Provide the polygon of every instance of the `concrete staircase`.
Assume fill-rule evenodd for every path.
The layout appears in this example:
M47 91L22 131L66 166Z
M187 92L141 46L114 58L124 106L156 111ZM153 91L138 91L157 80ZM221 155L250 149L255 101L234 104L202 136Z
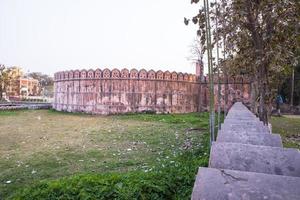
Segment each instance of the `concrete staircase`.
M280 135L270 133L269 129L252 114L243 104L238 102L233 105L225 119L218 134L217 141L212 144L209 164L209 168L199 168L198 174L194 186L192 196L192 200L265 200L300 200L300 154L299 150L290 148L283 148Z

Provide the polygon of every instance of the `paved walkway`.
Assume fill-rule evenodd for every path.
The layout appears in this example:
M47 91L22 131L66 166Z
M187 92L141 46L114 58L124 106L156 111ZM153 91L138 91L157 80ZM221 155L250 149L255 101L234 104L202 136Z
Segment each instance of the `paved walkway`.
M299 150L290 148L283 148L280 135L270 133L268 127L264 126L262 122L241 103L239 102L233 105L224 121L218 134L217 141L212 144L209 164L209 168L199 168L192 195L192 200L300 200L300 154Z

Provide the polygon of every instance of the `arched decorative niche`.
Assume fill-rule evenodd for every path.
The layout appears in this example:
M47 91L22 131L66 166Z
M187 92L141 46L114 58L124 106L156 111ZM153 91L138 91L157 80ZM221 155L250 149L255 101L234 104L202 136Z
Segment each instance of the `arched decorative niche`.
M85 70L81 70L80 77L81 79L85 79L87 76L87 71Z
M129 70L125 68L121 70L121 78L127 78L125 79L129 78Z
M138 71L136 69L132 69L130 72L130 78L134 79L138 79Z
M91 68L88 72L87 78L88 77L89 79L93 79L94 77L94 72Z
M119 78L120 78L120 71L117 69L113 69L112 72L112 78L116 79Z
M179 80L178 79L178 74L176 72L172 72L172 76L171 74L172 78L172 80L175 81Z
M189 81L189 76L186 72L184 75L184 81Z
M67 80L69 79L69 74L66 70L64 73L64 79Z
M73 79L74 77L74 72L71 70L69 73L69 79Z
M111 77L111 73L110 70L106 68L105 70L104 68L102 75L103 73L103 78L110 78Z
M168 71L167 70L164 74L164 79L167 80L171 80L171 73Z
M60 72L60 80L64 80L64 72Z
M147 71L145 69L141 69L139 72L139 79L147 79Z
M95 73L95 77L96 79L100 79L101 77L101 70L100 69L96 69Z
M80 71L79 70L75 70L74 74L74 78L78 79L79 77L80 79Z
M178 73L178 79L179 81L183 81L184 80L184 76L183 73L179 72L181 73Z
M148 79L151 79L152 80L156 79L155 72L154 70L150 70L148 73Z
M164 79L164 75L162 71L158 70L160 71L157 71L156 76L158 80L163 80Z

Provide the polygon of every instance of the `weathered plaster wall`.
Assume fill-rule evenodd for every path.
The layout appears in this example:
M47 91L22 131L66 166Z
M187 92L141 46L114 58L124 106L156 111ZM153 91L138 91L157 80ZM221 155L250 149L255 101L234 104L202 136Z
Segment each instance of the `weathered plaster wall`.
M67 71L55 73L54 96L53 108L60 111L77 112L83 112L95 114L111 114L133 112L154 111L158 113L187 113L207 110L207 106L209 105L208 78L202 75L203 71L202 66L196 65L196 75L183 73L155 71L151 71L131 69L133 70L124 69L120 71L117 69L111 70L107 69ZM242 77L235 77L228 80L221 79L222 97L221 104L224 109L224 103L225 85L228 85L228 109L234 101L241 100L247 103L250 99L250 82ZM215 101L217 106L217 92L218 86L215 84ZM214 82L217 83L217 78Z
M158 71L158 72L142 70L138 71L134 69L130 71L126 69L120 71L116 69L111 71L107 69L102 70L98 69L88 71L84 70L78 71L59 72L55 74L55 93L53 106L55 110L74 112L82 112L98 114L108 114L132 112L153 111L160 113L178 113L197 112L199 103L198 96L200 87L200 83L196 81L196 76L191 74L174 73Z
M225 92L227 93L228 99L228 103L226 106L227 111L231 106L232 106L234 102L238 101L242 101L244 104L248 105L250 102L251 98L250 93L251 95L251 81L246 77L241 76L231 77L227 79L221 75L220 79L221 91L221 107L223 111L225 107ZM209 104L209 81L208 77L204 77L203 81L201 81L201 91L202 101L200 102L202 106L202 110L207 110L207 108ZM217 109L218 101L218 81L217 77L215 77L214 82L214 96L215 106ZM226 89L226 85L227 87L227 92Z

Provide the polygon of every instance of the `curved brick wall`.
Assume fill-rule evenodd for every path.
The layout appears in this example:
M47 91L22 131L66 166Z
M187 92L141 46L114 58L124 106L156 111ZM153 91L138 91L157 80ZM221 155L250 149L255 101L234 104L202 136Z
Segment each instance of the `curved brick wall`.
M143 69L139 71L135 69L130 70L126 69L121 70L115 69L111 70L107 69L102 70L99 69L95 70L81 70L57 72L54 76L55 81L54 88L55 88L53 108L60 111L77 112L83 112L97 114L108 114L132 112L153 111L160 113L179 113L196 112L199 108L199 95L201 87L196 75L183 73L155 71L151 70L147 71Z

